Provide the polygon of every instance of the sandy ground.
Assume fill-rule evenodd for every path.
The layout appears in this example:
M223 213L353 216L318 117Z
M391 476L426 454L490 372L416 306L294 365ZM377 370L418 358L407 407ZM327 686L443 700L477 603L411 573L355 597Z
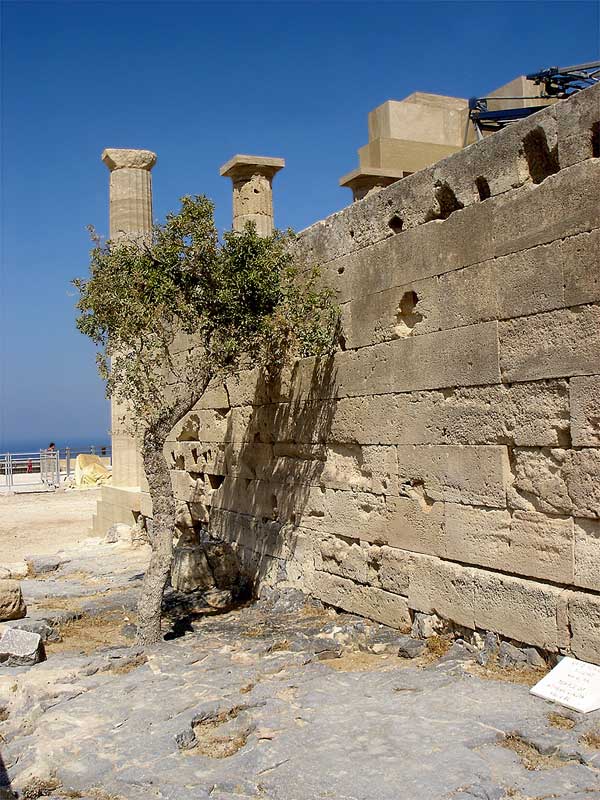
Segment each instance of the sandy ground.
M97 488L92 490L45 492L9 495L0 495L0 563L20 561L27 555L51 555L67 547L72 547L91 535L92 518L100 492Z

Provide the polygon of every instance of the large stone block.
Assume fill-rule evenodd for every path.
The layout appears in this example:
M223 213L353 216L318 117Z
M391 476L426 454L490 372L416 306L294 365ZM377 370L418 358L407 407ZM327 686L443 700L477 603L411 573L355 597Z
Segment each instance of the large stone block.
M4 621L22 618L26 616L27 611L25 603L23 599L20 585L18 581L10 579L2 579L0 582L0 621Z
M316 571L314 576L312 590L313 594L325 603L352 613L358 614L397 629L408 631L411 625L410 615L406 598L374 587L362 585L346 579L323 572Z
M330 427L330 436L334 441L412 444L475 444L502 443L526 446L544 445L549 446L562 444L568 436L568 394L566 381L550 381L536 383L474 387L459 387L452 391L417 392L373 397L340 399L335 405Z
M600 593L600 521L596 520L576 518L574 522L574 584Z
M547 378L600 373L600 305L587 305L499 322L500 360L502 380L507 382L536 380Z
M317 570L330 573L362 583L368 583L368 569L367 564L369 552L368 547L355 541L347 541L339 537L325 536L319 539L316 555L315 566Z
M491 630L519 641L552 650L567 646L569 640L567 623L565 594L562 590L552 586L511 576L474 569L473 574L473 591L474 619L477 627L486 630Z
M508 572L513 572L559 583L572 584L574 576L574 558L573 554L574 542L573 520L569 518L555 518L533 512L515 511L512 517L510 530L511 542L511 552L501 568Z
M500 383L498 356L497 322L489 322L453 330L407 338L374 346L360 351L341 353L336 358L336 372L337 392L339 397L389 393L457 386Z
M571 633L570 649L577 658L594 663L600 664L600 596L584 593L568 593L568 614Z
M399 445L397 449L399 478L401 484L422 485L428 497L434 500L442 500L504 508L506 504L506 487L510 477L510 472L507 448L502 446L427 446Z
M434 613L443 618L471 629L475 629L474 604L474 570L433 557L421 556L415 560L414 568L410 578L408 601L411 609L429 614Z
M409 608L428 613L434 613L457 624L491 630L513 639L553 650L568 645L568 632L565 593L558 588L541 583L464 566L421 555L416 561L410 582L409 597Z
M600 249L600 230L596 229L589 232L562 242L558 246L563 258L564 306L576 306L600 301L600 288L598 256Z
M368 541L389 545L394 548L428 554L442 555L444 551L444 503L432 500L421 485L406 488L407 495L402 497L387 497L387 518L381 521L379 528L374 527L367 532Z
M554 107L558 133L558 154L561 167L569 166L598 155L594 148L594 137L598 137L598 129L600 117L600 87L597 85L576 94L567 100L556 103Z
M445 505L445 554L447 558L470 564L555 582L569 584L573 583L574 570L573 555L573 522L571 518L562 519L531 512L516 512L512 515L508 512L450 504Z
M571 379L569 386L571 417L571 434L573 446L600 446L600 375L585 377L575 377Z
M410 552L393 547L385 546L380 547L372 546L368 548L367 561L367 578L369 583L392 593L408 596L411 575L417 558Z
M494 242L494 256L501 256L574 235L600 227L600 209L598 188L600 181L600 160L592 159L559 171L538 184L525 186L520 189L497 198L494 202L491 236Z
M531 450L514 449L512 453L512 470L515 478L508 490L509 504L512 508L556 514L574 514L575 516L596 518L600 516L600 450L593 448L578 450L549 449Z

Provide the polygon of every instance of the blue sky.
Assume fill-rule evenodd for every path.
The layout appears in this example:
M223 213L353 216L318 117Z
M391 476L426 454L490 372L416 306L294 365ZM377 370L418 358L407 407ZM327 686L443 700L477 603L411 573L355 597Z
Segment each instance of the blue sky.
M108 233L108 172L99 159L104 147L143 147L159 153L154 175L154 215L161 219L185 193L205 193L214 200L219 228L230 227L232 186L218 174L219 166L237 152L284 157L288 164L275 180L276 223L298 230L350 203L350 191L337 186L339 177L357 166L356 149L367 142L367 112L387 99L399 99L416 90L466 97L481 95L520 74L548 66L578 63L598 57L598 5L594 2L177 2L78 2L2 2L2 244L0 280L0 450L21 443L37 447L52 439L63 445L80 441L106 441L109 422L108 405L95 369L93 348L75 331L71 278L86 273L89 247L86 224Z

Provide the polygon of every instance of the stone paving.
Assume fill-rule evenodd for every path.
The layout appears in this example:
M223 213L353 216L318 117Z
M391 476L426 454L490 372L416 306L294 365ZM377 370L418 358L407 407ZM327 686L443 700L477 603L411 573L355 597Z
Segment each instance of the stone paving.
M531 696L520 672L500 671L501 680L487 678L467 645L456 642L442 655L444 647L416 649L416 659L398 658L398 649L406 637L385 627L314 604L296 592L270 592L257 602L225 613L214 613L197 597L170 596L171 638L143 653L126 637L148 550L90 541L83 549L62 554L39 578L22 582L30 616L20 624L48 625L47 638L57 638L57 627L69 617L120 614L117 641L86 653L79 638L74 649L48 642L48 660L33 667L0 668L0 734L7 787L3 796L142 800L191 798L285 800L417 800L600 799L600 713L580 715Z

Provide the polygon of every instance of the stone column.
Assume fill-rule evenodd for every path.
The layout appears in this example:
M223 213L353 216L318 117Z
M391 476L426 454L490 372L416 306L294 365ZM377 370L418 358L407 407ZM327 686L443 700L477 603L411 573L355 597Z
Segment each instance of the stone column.
M126 238L138 239L149 234L152 228L152 189L151 170L156 162L156 154L148 150L110 149L102 152L102 160L110 170L110 193L109 197L110 221L110 240ZM133 524L140 509L141 492L145 490L146 482L138 443L128 432L126 423L128 412L127 406L111 399L111 433L113 478L111 486L103 487L94 520L94 533L103 534L111 524L118 522Z
M261 236L268 236L274 230L274 220L272 196L272 181L275 174L286 165L284 159L263 157L248 155L236 155L220 168L221 176L232 178L233 188L233 230L242 231L247 221L255 222L257 233Z
M148 233L152 227L152 187L151 170L156 162L156 154L148 150L114 149L110 148L102 152L102 160L110 170L110 238L114 240L122 236L139 236Z
M353 203L381 190L411 173L400 170L373 168L359 168L340 178L339 185L352 189L353 197Z

